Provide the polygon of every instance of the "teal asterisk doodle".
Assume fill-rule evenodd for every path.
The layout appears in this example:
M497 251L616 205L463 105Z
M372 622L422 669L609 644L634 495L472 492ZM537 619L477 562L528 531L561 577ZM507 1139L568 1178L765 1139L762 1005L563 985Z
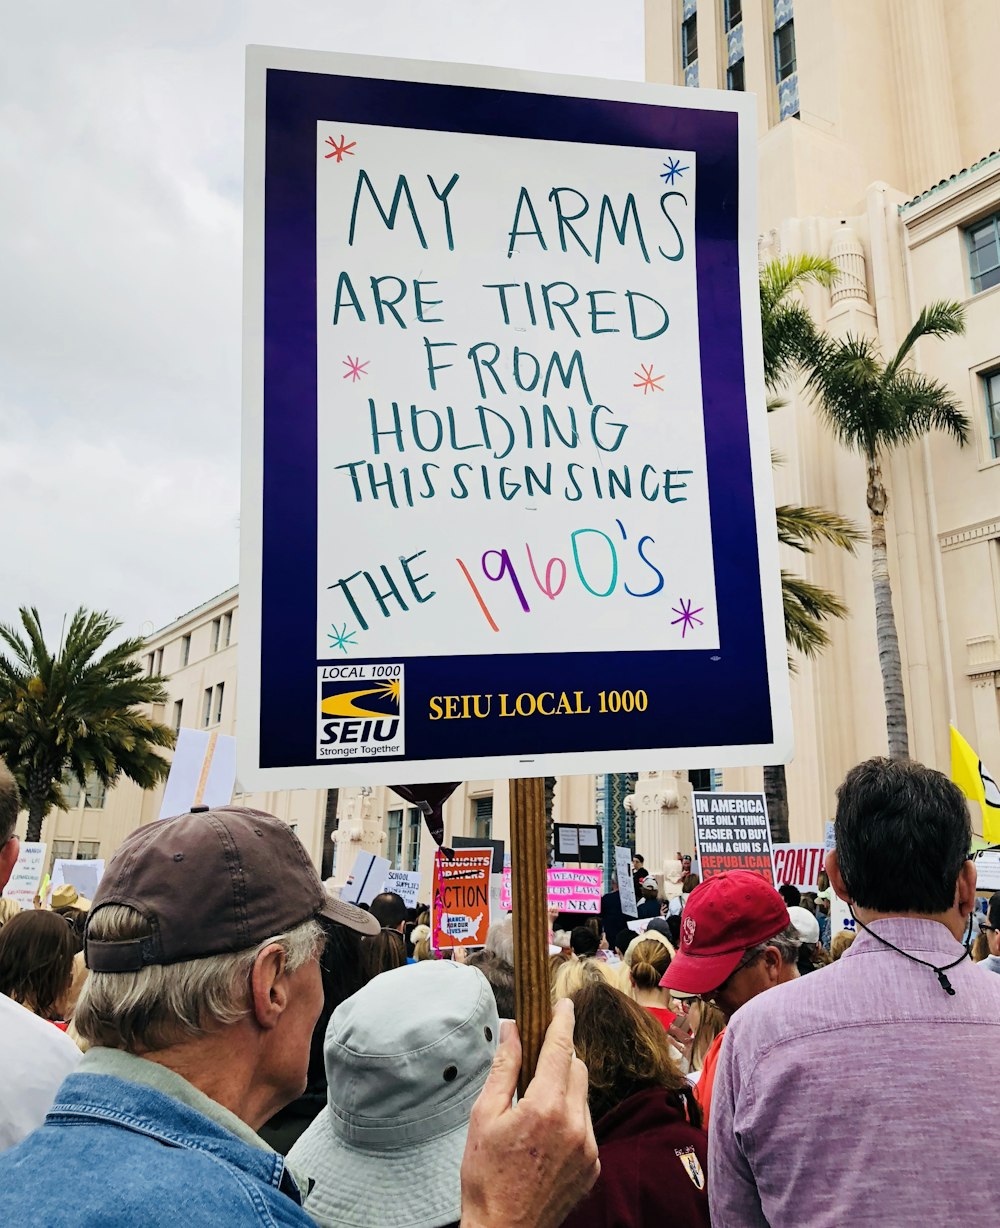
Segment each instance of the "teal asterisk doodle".
M331 630L328 634L331 648L337 648L347 654L350 647L356 646L355 631L348 632L348 626L346 623L339 630L335 624L331 624Z
M681 178L684 172L690 168L686 166L681 166L679 158L671 158L662 164L666 170L660 174L661 179L666 183L672 185L676 179Z

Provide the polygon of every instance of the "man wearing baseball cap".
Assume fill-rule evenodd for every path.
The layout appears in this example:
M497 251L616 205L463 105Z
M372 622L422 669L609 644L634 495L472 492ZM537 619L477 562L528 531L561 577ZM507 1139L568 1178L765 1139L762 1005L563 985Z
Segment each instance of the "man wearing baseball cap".
M62 1228L197 1225L310 1225L298 1181L255 1131L305 1088L312 1032L322 1006L320 914L364 934L380 931L371 915L327 895L301 842L284 822L257 810L200 807L188 814L139 828L112 857L93 900L84 939L89 975L73 1019L80 1036L91 1046L75 1072L65 1079L43 1125L0 1159L0 1222ZM586 1074L577 1072L572 1055L572 1011L558 1016L538 1064L545 1085L533 1099L563 1105L552 1144L545 1141L531 1110L518 1123L538 1147L541 1162L525 1193L544 1211L564 1214L597 1177L597 1152L586 1111ZM470 1226L491 1228L503 1222L484 1212L480 1164L502 1172L511 1149L510 1094L505 1112L497 1093L516 1084L517 1046L508 1041L487 1084L492 1093L476 1117L476 1156L468 1171ZM528 1217L525 1224L562 1222Z
M711 877L692 891L682 915L680 945L660 983L674 994L699 997L718 1006L728 1021L741 1006L769 988L798 977L797 958L800 941L781 896L763 877L748 871L734 870ZM725 1028L707 1051L695 1092L707 1128L716 1068Z

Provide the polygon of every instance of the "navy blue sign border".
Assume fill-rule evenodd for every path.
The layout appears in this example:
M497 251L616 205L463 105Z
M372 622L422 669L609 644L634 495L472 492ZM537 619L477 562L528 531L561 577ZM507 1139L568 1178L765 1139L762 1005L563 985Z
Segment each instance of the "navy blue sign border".
M269 69L266 86L263 503L260 705L260 767L316 765L317 718L315 637L317 536L316 219L317 120L697 152L696 252L702 377L720 648L708 651L607 652L382 658L405 664L406 760L769 743L772 732L747 421L737 252L739 167L737 115L728 112ZM582 691L591 713L572 716L429 721L430 695ZM600 690L644 690L650 698L646 713L599 714L595 698Z

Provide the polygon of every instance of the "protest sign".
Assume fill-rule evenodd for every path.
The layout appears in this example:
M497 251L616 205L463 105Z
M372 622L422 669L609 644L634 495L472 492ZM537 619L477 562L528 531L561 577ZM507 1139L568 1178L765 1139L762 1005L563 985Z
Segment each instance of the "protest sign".
M764 795L756 793L712 792L695 791L692 795L696 838L703 880L724 871L738 869L749 870L773 882L770 829Z
M194 805L225 806L231 804L236 775L236 739L211 731L181 728L178 737L158 816L163 819L187 813Z
M24 842L20 844L18 858L7 884L2 891L3 898L15 899L23 909L33 908L34 896L39 889L45 861L46 846L44 842Z
M432 897L432 944L436 950L458 947L480 947L484 945L491 918L490 885L493 851L489 846L476 849L455 850L452 860L439 849L435 855Z
M251 790L429 781L784 761L791 751L791 729L758 313L755 102L750 95L263 48L248 49L245 202L245 378L239 707L240 779ZM674 703L675 694L739 696L739 703Z
M580 868L550 867L546 873L547 907L562 912L580 912L599 914L603 871L598 868ZM508 912L511 907L511 872L509 867L504 870L501 905Z
M358 851L351 872L341 892L340 898L347 902L357 904L370 904L374 897L383 889L382 885L391 869L391 863L385 858L363 851Z
M1000 851L992 850L985 850L975 854L973 858L977 873L977 891L982 893L987 891L991 892L1000 890Z
M801 891L819 892L818 875L825 867L825 848L819 845L800 845L779 843L772 846L774 884L778 886L785 884L792 884Z
M381 890L387 892L393 892L401 897L408 908L416 908L419 899L420 877L419 872L410 872L390 869L387 873Z
M616 872L622 912L625 916L637 917L637 905L632 868L632 851L628 848L615 846L615 855Z
M490 847L493 851L492 872L499 875L502 871L505 863L505 846L503 840L484 839L473 837L466 837L456 836L451 839L451 846L456 849L465 848L475 848Z
M594 824L572 824L556 823L554 827L554 844L556 857L559 862L575 862L603 864L602 829Z
M71 884L82 897L92 900L104 872L105 860L101 858L95 859L56 859L53 864L50 887L54 889L64 884Z

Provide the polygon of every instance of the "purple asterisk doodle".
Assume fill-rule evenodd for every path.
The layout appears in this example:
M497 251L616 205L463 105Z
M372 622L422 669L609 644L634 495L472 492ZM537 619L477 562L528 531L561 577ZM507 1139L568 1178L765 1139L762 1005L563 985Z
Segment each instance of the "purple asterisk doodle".
M682 624L682 640L686 635L686 631L693 628L696 623L699 627L704 624L702 619L695 617L703 611L704 607L692 608L693 600L680 599L678 608L673 606L672 611L680 616L672 621L671 625Z

